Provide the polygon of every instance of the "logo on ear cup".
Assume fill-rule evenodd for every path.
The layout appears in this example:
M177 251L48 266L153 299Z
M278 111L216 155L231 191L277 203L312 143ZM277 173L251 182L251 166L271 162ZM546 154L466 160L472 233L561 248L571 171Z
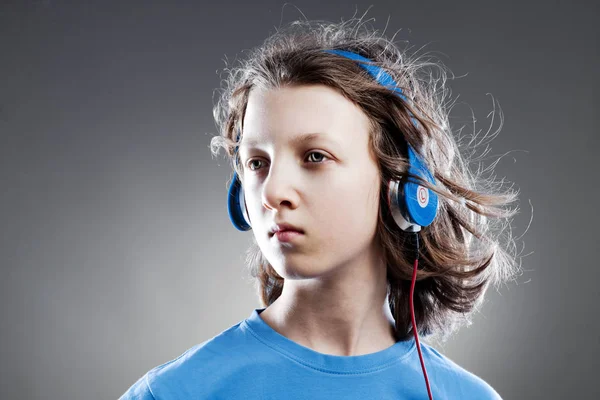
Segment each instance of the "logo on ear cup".
M428 205L429 201L429 193L428 189L424 187L419 185L417 191L417 195L418 203L420 207L424 208Z

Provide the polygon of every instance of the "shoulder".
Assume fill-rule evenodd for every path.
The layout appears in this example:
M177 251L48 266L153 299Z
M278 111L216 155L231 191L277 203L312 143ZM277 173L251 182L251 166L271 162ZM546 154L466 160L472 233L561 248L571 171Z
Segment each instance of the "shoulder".
M223 359L227 357L228 363L235 359L235 353L244 354L241 350L235 348L243 344L244 336L240 329L242 321L217 335L188 349L177 357L155 367L148 371L140 378L121 396L118 400L157 400L168 397L164 394L184 396L193 395L192 391L198 389L198 376L206 376L212 371L216 371L223 368Z
M140 378L124 393L120 396L118 400L155 400L147 381L148 376L149 375L145 374Z
M435 384L440 392L451 393L455 394L453 398L487 400L503 400L498 392L487 382L475 374L467 370L440 352L430 345L421 343L421 348L425 361L430 383ZM433 372L434 377L429 376L430 365Z

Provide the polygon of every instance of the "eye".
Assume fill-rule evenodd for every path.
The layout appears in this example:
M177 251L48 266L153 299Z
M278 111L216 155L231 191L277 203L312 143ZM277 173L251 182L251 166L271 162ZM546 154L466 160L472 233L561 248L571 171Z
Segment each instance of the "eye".
M262 160L258 159L251 159L247 161L248 170L249 168L252 171L256 170L255 169L251 167L252 163L257 161L262 162Z
M309 153L309 156L315 154L316 154L325 158L329 158L322 153L315 151ZM316 161L316 163L321 163L318 161Z
M309 159L311 155L315 154L319 156L316 161L310 162L313 164L319 164L323 163L324 159L328 159L330 158L320 152L314 151L309 153L307 159ZM250 171L255 171L261 168L252 168L252 163L257 161L261 163L264 161L260 159L251 159L246 162L246 165ZM314 156L313 159L314 161Z

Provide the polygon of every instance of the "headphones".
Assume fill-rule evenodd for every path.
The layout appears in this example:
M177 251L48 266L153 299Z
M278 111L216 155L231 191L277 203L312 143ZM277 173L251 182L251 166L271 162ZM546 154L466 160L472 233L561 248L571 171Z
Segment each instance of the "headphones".
M406 182L391 180L387 184L388 189L387 200L394 220L401 230L408 232L418 232L422 227L430 225L437 214L438 202L438 197L436 193L418 184L417 180L409 178ZM228 213L233 226L240 231L247 231L252 229L245 201L243 188L236 171L233 178L228 191ZM349 51L339 50L323 50L328 53L340 55L353 60L359 61L358 65L364 69L379 83L397 93L403 100L407 101L401 89L387 72L375 65L363 63L372 62L367 58ZM435 183L433 176L411 146L407 142L409 166L409 173L417 175L431 183ZM414 126L418 126L417 120L411 115ZM240 131L235 142L239 141ZM234 155L239 150L236 146ZM234 157L237 167L237 159Z

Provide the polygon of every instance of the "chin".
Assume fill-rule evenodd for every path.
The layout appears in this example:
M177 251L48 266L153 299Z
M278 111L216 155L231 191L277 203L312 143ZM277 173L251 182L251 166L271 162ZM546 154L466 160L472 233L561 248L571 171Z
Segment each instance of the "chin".
M285 279L295 280L310 279L319 277L328 272L321 269L313 263L304 261L305 262L295 262L288 257L287 259L277 264L271 264L278 274Z

